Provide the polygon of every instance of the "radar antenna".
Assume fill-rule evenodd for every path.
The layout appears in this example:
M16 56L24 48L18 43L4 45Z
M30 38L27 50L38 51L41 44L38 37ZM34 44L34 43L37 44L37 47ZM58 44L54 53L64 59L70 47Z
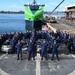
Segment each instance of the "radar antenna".
M36 0L34 0L33 3L34 4L36 4Z

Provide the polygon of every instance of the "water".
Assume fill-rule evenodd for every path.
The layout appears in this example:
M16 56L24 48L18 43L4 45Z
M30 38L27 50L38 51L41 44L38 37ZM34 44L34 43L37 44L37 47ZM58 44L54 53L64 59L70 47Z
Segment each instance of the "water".
M65 15L65 13L59 13L57 14L51 14L50 16L58 18L56 17L64 17ZM45 14L44 17L49 15Z
M25 30L25 26L24 15L22 14L0 14L0 33L8 32L6 33L12 32L16 32L20 31L24 32Z
M24 14L0 14L0 34L5 32L9 33L10 32L16 32L20 31L24 32L25 31L25 27ZM65 15L61 14L57 15L59 14L57 14L55 14L51 16L61 16L61 17ZM45 15L44 14L44 16L45 16Z
M65 13L61 13L63 14L59 13L57 14L53 14L50 16L57 17L64 17L65 15Z

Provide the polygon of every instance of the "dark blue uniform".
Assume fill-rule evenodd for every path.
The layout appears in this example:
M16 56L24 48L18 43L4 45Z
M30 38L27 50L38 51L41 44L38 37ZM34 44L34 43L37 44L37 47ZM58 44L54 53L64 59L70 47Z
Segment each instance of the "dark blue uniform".
M75 54L75 41L73 41L73 50Z
M28 42L28 59L29 61L32 55L33 59L35 58L34 49L33 50L34 45L33 42Z
M52 53L52 45L50 40L48 43L49 49L49 53Z
M47 48L48 44L45 42L44 44L44 41L41 45L42 48L41 53L42 55L41 57L42 61L44 56L47 61Z
M56 40L56 41L59 45L61 41L59 37L57 37Z
M42 34L42 39L46 39L46 33L44 31Z
M67 38L67 34L64 34L63 37L63 43L66 44Z
M16 41L14 38L13 40L11 40L12 45L11 46L11 50L12 48L11 53L15 53L15 49Z
M36 39L34 37L32 43L33 41L33 47L34 55L36 56L37 45L36 44Z
M52 61L54 58L54 54L56 54L57 59L59 59L58 54L58 49L57 51L58 45L57 44L53 44L52 47Z
M53 44L55 39L54 38L53 36L50 41L51 41L51 47Z
M5 40L5 42L8 38L8 34L6 33L4 34Z
M23 44L19 43L21 44L18 44L16 45L17 49L17 57L19 60L19 53L22 60L22 48Z

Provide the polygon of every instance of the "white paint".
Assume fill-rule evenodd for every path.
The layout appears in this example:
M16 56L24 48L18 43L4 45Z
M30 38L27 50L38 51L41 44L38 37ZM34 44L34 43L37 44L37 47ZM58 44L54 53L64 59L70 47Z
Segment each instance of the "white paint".
M4 55L0 56L0 60L7 55L8 54L2 54Z
M75 55L71 54L72 57L75 58Z
M3 58L7 59L10 58L6 56Z
M36 61L36 75L41 75L40 68L40 54L37 54Z
M11 75L5 72L0 68L0 75Z
M71 72L73 73L67 74L70 75L75 75L75 71Z

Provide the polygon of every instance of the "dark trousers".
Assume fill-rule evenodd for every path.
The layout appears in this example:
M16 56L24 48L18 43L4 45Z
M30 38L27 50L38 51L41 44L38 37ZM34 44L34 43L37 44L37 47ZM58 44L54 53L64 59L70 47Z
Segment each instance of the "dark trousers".
M73 50L75 54L75 47L73 45Z
M58 51L56 50L55 52L53 49L52 54L52 58L53 60L55 53L56 55L56 57L59 58L58 55Z
M42 51L41 53L41 57L43 60L43 56L46 60L47 58L47 51Z
M36 52L37 50L35 45L34 47L34 51L35 57L37 55Z
M31 57L35 58L35 52L30 50L28 52L28 59L31 59Z
M69 53L71 53L71 45L68 46Z
M1 51L1 46L0 48L0 53Z
M21 59L22 59L22 52L17 52L17 57L19 60L19 54Z
M12 46L11 53L15 53L15 46Z

